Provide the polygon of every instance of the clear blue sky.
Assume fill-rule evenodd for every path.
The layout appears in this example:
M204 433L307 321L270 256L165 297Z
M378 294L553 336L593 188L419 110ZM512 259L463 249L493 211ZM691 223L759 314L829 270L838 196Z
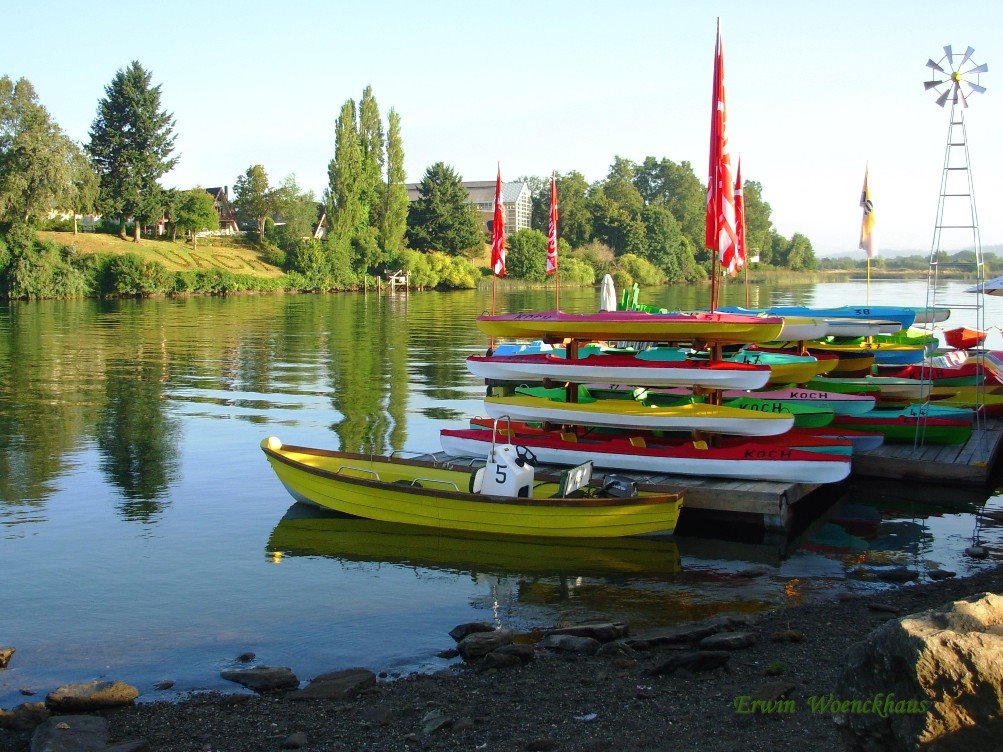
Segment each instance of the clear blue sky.
M0 75L29 78L43 103L71 138L85 142L99 100L116 71L136 58L163 87L163 103L176 117L180 163L162 182L169 186L230 185L250 164L263 163L274 183L293 172L303 187L322 193L333 148L334 123L341 105L371 84L383 114L392 106L401 114L408 180L418 180L428 165L441 159L467 179L492 179L499 160L504 178L578 169L591 181L604 176L615 154L639 161L649 155L691 162L700 180L706 180L710 94L716 17L722 17L731 148L742 156L743 177L762 183L775 226L783 233L804 232L821 254L855 249L860 223L859 197L865 163L870 163L878 248L930 250L949 118L923 89L927 58L942 58L944 44L975 47L975 60L991 67L965 116L984 246L1003 243L1003 188L997 176L1003 171L1003 12L997 4L978 0L954 7L932 2L617 2L482 3L380 0L369 2L126 3L115 0L86 8L63 0L0 1L5 30L0 48Z

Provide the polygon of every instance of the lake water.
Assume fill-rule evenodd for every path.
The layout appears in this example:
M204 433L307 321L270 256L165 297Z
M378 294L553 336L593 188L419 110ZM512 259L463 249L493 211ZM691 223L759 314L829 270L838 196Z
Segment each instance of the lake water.
M621 618L638 629L725 612L752 612L849 588L880 587L882 570L905 565L921 574L943 567L962 574L984 565L962 555L976 535L996 553L1003 551L1001 530L977 519L987 493L853 482L840 499L826 498L805 511L801 533L782 558L777 543L742 530L699 530L670 542L620 541L583 546L474 539L326 516L294 506L257 447L270 434L294 443L365 452L438 450L438 431L482 412L483 384L466 372L463 358L486 348L473 319L491 306L489 292L426 293L403 295L260 296L218 299L41 302L0 305L0 644L18 648L9 670L0 673L0 707L22 702L21 687L43 694L61 683L104 676L134 683L147 699L172 695L151 688L156 680L173 679L177 690L235 687L218 677L243 651L254 651L262 664L291 666L301 678L358 664L394 673L444 666L435 654L453 644L446 632L461 621L492 620L519 629L587 619ZM753 303L861 304L866 291L862 282L754 290ZM924 305L926 282L873 282L871 303ZM707 289L684 287L642 291L643 302L685 309L705 305ZM551 308L551 291L499 293L498 310ZM590 313L598 308L598 290L562 290L562 309ZM1003 322L1003 299L987 298L987 323ZM741 304L745 293L737 285L727 290L724 303ZM1003 349L998 329L988 344ZM962 288L951 282L942 300ZM946 324L970 323L960 314Z

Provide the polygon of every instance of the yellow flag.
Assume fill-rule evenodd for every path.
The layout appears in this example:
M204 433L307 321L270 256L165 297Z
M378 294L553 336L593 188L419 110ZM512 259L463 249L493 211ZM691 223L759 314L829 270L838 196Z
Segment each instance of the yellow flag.
M865 175L860 202L863 211L859 247L861 250L865 250L868 258L873 258L876 254L873 237L873 229L875 221L874 211L868 185L868 171L865 167Z

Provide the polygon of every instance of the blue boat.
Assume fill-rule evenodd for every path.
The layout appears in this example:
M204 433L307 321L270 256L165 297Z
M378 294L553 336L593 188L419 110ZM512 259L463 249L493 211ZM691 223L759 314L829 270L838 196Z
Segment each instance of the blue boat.
M918 312L914 308L899 306L845 306L825 308L815 308L800 306L775 306L763 309L746 309L739 307L727 307L717 309L724 313L764 314L772 316L794 316L814 318L829 318L892 321L901 324L902 329L907 329L914 324Z

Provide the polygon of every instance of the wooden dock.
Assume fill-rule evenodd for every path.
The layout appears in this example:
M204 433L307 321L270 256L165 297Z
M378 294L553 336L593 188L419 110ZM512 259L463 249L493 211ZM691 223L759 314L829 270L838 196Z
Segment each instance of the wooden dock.
M985 423L983 430L974 432L966 444L958 446L928 445L914 448L912 444L885 444L877 449L866 452L855 452L852 461L852 475L856 477L876 477L906 481L975 486L986 486L989 482L993 468L999 458L1000 445L1003 438L1003 421L989 418Z

